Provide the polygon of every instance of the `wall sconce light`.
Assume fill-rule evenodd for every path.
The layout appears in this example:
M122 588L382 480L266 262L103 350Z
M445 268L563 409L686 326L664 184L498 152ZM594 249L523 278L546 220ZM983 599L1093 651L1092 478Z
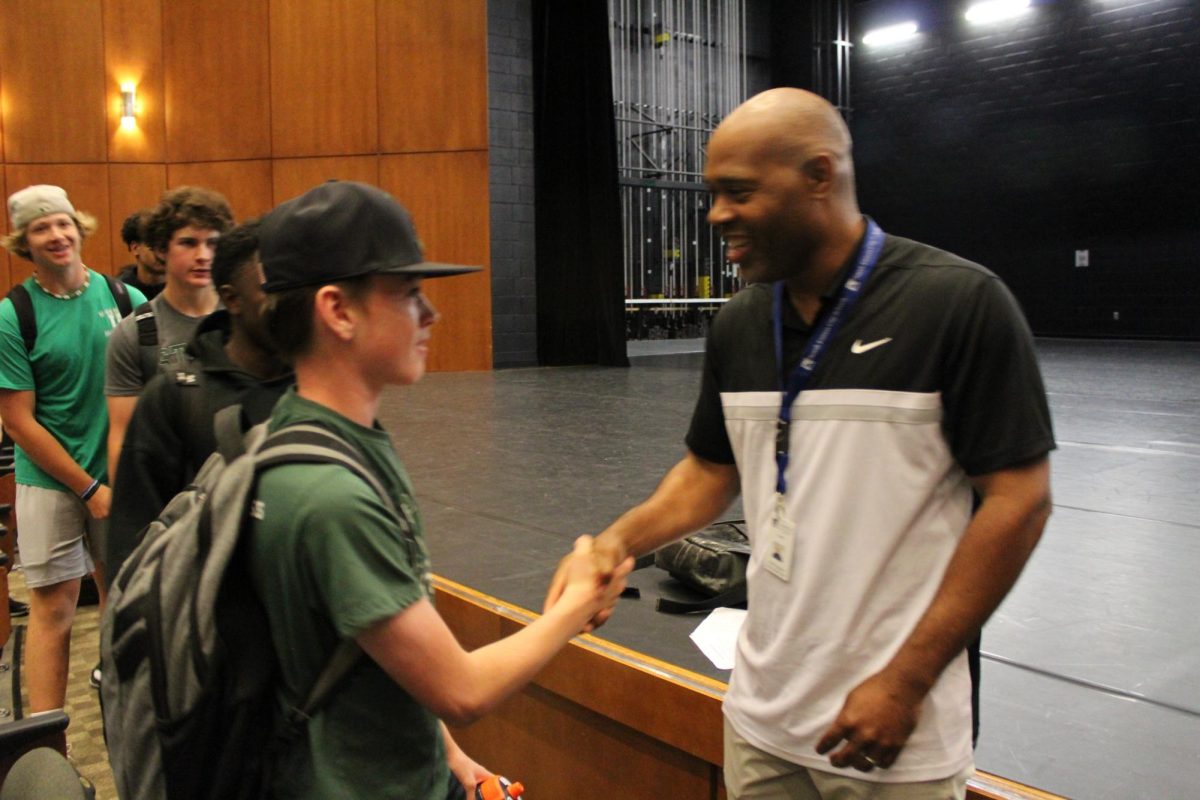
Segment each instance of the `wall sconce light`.
M122 114L120 124L121 129L126 130L136 129L136 85L132 83L122 83L121 88Z

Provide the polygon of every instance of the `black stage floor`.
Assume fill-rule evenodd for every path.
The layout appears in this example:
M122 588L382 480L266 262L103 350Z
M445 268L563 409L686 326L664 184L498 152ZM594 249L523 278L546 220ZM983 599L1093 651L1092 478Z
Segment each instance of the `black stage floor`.
M1053 456L1055 511L1044 538L1017 587L984 630L983 731L976 758L980 769L1075 798L1098 800L1200 796L1200 362L1198 343L1039 340L1039 347L1060 446ZM595 533L650 490L683 452L682 442L699 378L701 355L677 353L635 356L632 368L568 368L432 374L417 386L389 393L381 413L416 484L438 574L520 606L539 610L553 565L579 533ZM653 612L654 596L679 593L665 575L649 568L633 575L643 599L624 602L601 634L622 645L723 680L728 675L711 667L687 637L700 619L670 617Z

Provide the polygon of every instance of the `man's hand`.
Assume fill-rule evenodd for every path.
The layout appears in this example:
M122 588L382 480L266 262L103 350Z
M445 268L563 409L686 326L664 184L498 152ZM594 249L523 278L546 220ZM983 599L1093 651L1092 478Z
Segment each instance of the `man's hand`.
M686 534L700 529L712 522L736 497L739 487L739 477L736 465L711 462L689 452L669 471L650 498L626 512L596 538L592 547L592 557L597 579L604 585L612 581L616 572L628 558L648 553ZM559 565L550 585L543 610L548 611L561 597L565 589L568 556ZM610 607L595 614L585 631L590 631L604 623L612 613Z
M606 600L582 629L584 633L590 633L609 620L629 573L634 567L634 560L619 552L619 547L588 536L580 536L575 542L575 549L560 562L550 583L542 613L546 612L561 599L571 584L593 584L595 588L604 590Z
M817 753L824 755L844 741L844 745L830 756L831 765L838 768L851 767L867 773L877 767L884 769L892 766L916 726L925 693L893 675L885 669L864 681L850 692L835 722L825 733L817 744Z
M627 558L622 549L615 542L598 539L591 541L590 560L593 576L598 586L606 586L611 583ZM571 552L560 561L551 582L543 608L543 613L549 610L562 596L573 574L577 574L579 563L576 552ZM584 628L584 632L590 632L603 625L612 614L615 604L602 609L596 613ZM623 572L627 574L629 570L624 568Z
M109 515L112 495L110 487L101 483L94 494L86 502L86 507L90 515L96 519L106 519Z
M892 766L916 725L923 700L944 668L965 649L1012 586L1041 535L1051 508L1048 458L1043 456L1026 463L972 478L972 483L983 499L952 556L933 601L887 667L858 685L848 696L837 719L817 744L819 754L830 752L844 740L845 744L830 757L831 765L868 771Z

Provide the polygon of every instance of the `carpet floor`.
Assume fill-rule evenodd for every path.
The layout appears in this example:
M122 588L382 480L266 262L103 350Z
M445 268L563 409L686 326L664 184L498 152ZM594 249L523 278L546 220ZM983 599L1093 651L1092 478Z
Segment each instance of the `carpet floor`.
M97 800L118 800L104 742L102 719L97 691L89 685L90 672L99 660L99 613L97 605L78 608L72 631L69 676L65 709L70 718L68 732L68 756L79 772L95 786ZM17 599L27 601L28 596L20 570L9 574L10 594ZM22 680L22 708L28 711L28 693ZM14 627L25 624L25 619L15 619ZM21 674L25 675L25 666L21 664Z

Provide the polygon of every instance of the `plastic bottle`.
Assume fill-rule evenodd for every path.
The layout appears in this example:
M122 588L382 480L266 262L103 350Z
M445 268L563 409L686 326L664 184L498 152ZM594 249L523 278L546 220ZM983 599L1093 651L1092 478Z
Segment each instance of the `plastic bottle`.
M523 785L518 782L512 782L500 775L494 775L477 784L474 796L476 800L507 800L520 798L524 791Z

